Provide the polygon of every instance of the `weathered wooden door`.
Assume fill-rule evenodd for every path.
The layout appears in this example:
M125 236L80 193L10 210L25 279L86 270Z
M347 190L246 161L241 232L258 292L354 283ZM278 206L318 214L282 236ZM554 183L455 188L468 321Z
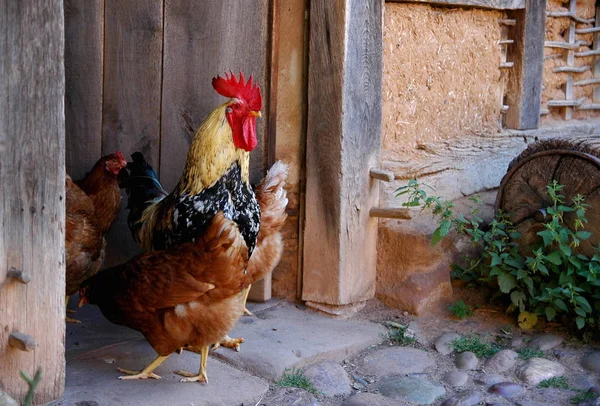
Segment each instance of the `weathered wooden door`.
M170 190L181 176L190 140L204 117L224 100L211 86L211 78L229 71L253 74L263 91L263 119L258 121L259 142L251 157L251 181L258 181L265 173L269 150L267 133L269 112L270 0L208 0L200 1L178 0L65 0L66 50L66 155L67 171L76 179L82 177L100 156L119 150L127 156L136 151L141 151L157 171L166 189ZM126 226L124 211L108 236L107 265L123 262L139 251Z
M25 2L0 0L0 268L0 390L6 391L21 402L28 390L28 385L20 376L20 370L31 376L41 367L42 378L37 388L34 404L45 403L61 396L64 385L64 291L65 287L64 248L64 194L65 188L64 165L64 89L63 50L64 41L62 0L30 0Z

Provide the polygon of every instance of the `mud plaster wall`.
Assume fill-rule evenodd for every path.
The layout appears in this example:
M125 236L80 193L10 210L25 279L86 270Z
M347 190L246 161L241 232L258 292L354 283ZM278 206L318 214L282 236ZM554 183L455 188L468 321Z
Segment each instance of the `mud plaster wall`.
M502 49L498 42L503 36L498 20L506 17L503 11L439 7L418 4L386 3L384 17L384 44L382 166L395 172L399 180L381 186L380 206L399 206L401 201L393 196L393 190L415 175L436 187L435 194L450 198L495 186L499 180L490 178L481 168L487 164L477 158L484 145L496 143L501 129L501 107L505 79L499 67L503 59ZM418 314L425 312L428 306L451 294L449 270L454 243L446 242L433 249L429 242L435 223L431 217L409 220L381 220L378 240L377 296L389 305L402 308ZM435 177L440 172L453 172L452 181L436 184ZM456 163L475 162L466 167ZM489 168L501 173L505 168ZM462 186L467 178L469 186Z
M437 7L415 4L385 3L384 23L383 126L382 160L418 160L431 144L444 143L467 136L481 136L499 131L500 112L503 89L503 81L499 67L501 60L501 48L497 43L501 37L500 26L497 21L505 16L503 12L486 10Z
M542 107L547 109L547 100L564 100L566 95L564 87L568 73L554 73L553 69L559 66L565 66L567 50L545 47L545 53L543 80ZM546 41L568 42L570 18L560 18L548 17L546 24ZM595 0L578 0L576 10L577 16L588 19L595 17ZM584 104L592 103L594 84L585 86L574 86L573 98L577 99L585 97ZM553 0L547 0L547 11L568 12L569 1ZM549 108L550 114L542 115L542 123L558 120L563 120L564 108ZM588 110L573 110L572 119L584 119L594 117L600 117L600 111ZM580 46L575 52L587 51L591 49L592 38L591 34L576 34L575 41L584 41L590 46ZM581 73L572 73L574 82L594 78L593 68ZM594 60L593 56L587 57L575 57L575 66L593 66ZM576 29L593 27L593 24L586 24L576 23Z
M287 211L288 217L282 231L285 247L282 259L272 275L272 294L277 297L296 298L299 254L299 238L300 188L301 170L304 157L304 130L306 76L305 45L305 12L307 5L305 0L291 2L282 0L278 0L279 20L277 27L279 31L278 63L277 110L276 132L277 136L276 149L276 159L281 159L290 165L287 189L289 202Z

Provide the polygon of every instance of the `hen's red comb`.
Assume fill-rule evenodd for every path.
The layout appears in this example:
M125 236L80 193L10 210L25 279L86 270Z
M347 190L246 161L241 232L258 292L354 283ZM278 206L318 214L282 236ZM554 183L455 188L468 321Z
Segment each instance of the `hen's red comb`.
M260 89L256 83L252 87L252 82L253 76L251 75L247 83L241 70L239 82L234 74L230 70L229 74L225 73L225 78L218 76L212 79L212 85L216 91L223 96L243 100L253 111L260 111L262 106L262 98Z

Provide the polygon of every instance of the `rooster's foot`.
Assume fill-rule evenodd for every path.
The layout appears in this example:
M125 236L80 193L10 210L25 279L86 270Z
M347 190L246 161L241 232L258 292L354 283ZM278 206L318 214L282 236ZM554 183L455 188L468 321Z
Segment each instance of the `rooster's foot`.
M245 338L230 338L227 334L221 341L213 345L212 351L214 351L220 347L221 346L232 349L238 352L240 351L240 345L245 342Z
M81 321L67 316L66 315L65 320L68 323L72 323L77 324L81 323Z
M76 310L71 309L67 308L66 311L68 313L76 313Z
M204 371L198 374L196 374L181 370L177 371L173 373L186 377L180 380L180 382L193 382L208 383L206 372Z
M128 375L118 377L118 379L123 380L146 379L163 379L158 375L152 372L148 372L131 370L121 368L117 368L117 370L123 373L127 374Z
M249 316L253 316L255 315L251 312L245 307L244 308L244 315Z

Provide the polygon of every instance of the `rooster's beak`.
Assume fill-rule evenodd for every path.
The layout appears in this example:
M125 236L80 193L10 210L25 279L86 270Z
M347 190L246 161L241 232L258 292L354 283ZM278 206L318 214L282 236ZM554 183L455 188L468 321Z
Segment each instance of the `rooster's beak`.
M261 118L262 116L262 115L260 111L252 111L248 114Z

